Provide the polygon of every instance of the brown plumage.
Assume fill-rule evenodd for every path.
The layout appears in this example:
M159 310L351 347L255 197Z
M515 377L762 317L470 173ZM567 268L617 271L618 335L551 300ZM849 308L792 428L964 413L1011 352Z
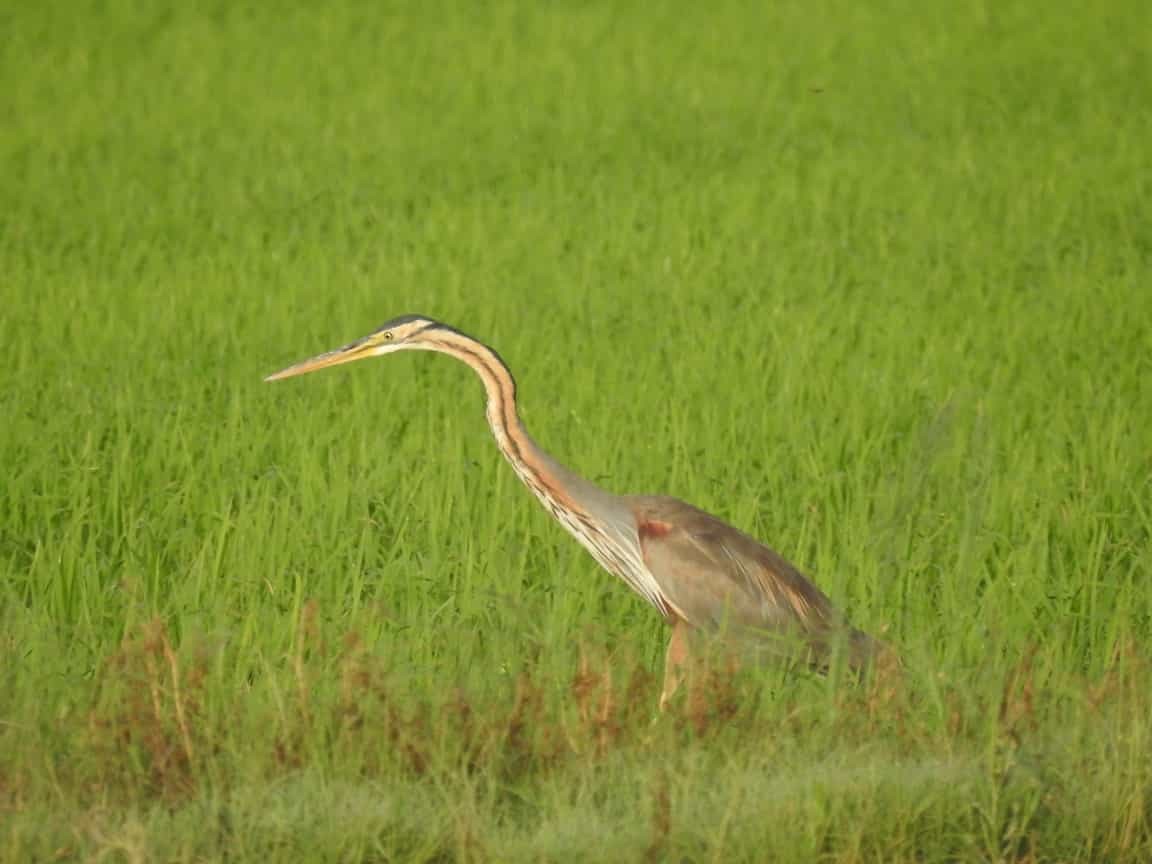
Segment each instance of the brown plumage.
M740 648L739 657L763 656L799 660L825 671L837 649L842 651L849 666L862 669L884 649L877 641L848 624L824 593L774 550L716 517L678 499L665 496L629 496L636 517L643 560L661 586L674 613L674 628L681 621L688 629L721 634ZM675 661L666 670L664 702L679 684Z
M759 655L797 659L824 670L839 651L850 666L860 668L882 655L891 656L885 646L846 623L825 594L775 551L714 516L678 499L661 496L623 496L610 493L567 469L538 446L525 429L517 412L515 380L502 360L490 347L448 326L416 314L392 320L363 339L289 367L266 380L275 380L406 348L442 352L466 363L479 375L487 394L486 416L500 450L521 479L546 508L608 571L618 576L668 620L673 629L667 650L661 708L677 689L693 648L691 633L714 634L744 657Z

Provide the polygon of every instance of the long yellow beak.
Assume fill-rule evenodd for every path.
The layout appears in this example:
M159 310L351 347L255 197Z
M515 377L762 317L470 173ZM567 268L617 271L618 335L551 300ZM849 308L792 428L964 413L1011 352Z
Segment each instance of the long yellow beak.
M300 362L268 376L264 380L268 382L279 380L304 374L328 367L351 362L371 356L371 350L375 345L368 336L347 345Z

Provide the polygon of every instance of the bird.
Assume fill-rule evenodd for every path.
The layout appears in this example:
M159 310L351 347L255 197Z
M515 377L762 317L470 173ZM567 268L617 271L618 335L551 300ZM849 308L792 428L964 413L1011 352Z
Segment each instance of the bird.
M851 669L862 670L891 652L886 644L853 627L821 590L779 553L721 519L677 498L658 495L619 495L606 490L567 467L534 442L519 415L516 382L507 364L493 348L449 325L421 314L407 314L390 320L360 339L297 363L264 378L276 381L355 361L405 350L421 350L446 354L466 364L479 376L486 394L486 417L498 448L521 481L557 521L609 572L625 583L659 613L670 628L659 706L664 711L700 653L700 634L718 636L741 653L795 661L824 673L839 655Z

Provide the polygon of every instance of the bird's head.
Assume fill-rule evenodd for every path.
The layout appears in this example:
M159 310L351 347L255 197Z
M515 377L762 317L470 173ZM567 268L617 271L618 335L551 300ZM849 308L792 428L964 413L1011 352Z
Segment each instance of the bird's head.
M365 337L341 347L299 362L265 378L266 381L274 381L315 371L324 368L406 349L428 348L433 332L453 329L426 316L410 314L390 320Z

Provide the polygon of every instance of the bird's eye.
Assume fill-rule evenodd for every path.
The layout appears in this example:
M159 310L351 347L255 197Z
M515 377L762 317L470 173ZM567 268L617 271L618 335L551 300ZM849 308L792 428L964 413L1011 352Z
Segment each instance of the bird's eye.
M385 331L382 337L384 341L390 341L393 339L393 335L392 331Z

